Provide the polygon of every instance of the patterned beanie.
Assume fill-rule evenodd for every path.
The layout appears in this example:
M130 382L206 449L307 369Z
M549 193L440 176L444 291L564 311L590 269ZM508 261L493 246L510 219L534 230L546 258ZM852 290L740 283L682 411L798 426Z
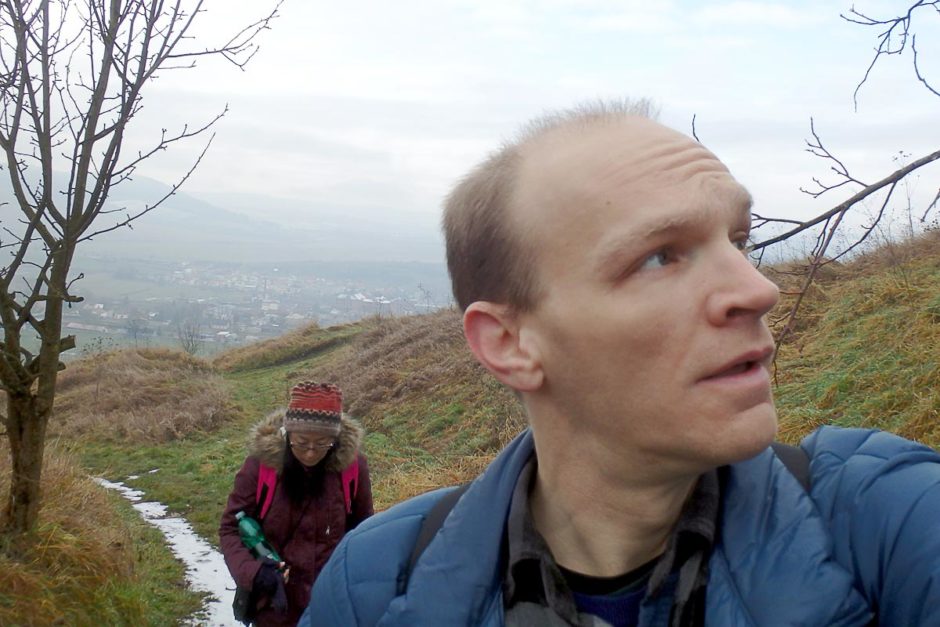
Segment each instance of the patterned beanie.
M296 385L291 389L289 405L285 414L283 427L288 432L317 432L335 437L340 433L342 409L342 391L334 384L321 384L309 381L305 381Z

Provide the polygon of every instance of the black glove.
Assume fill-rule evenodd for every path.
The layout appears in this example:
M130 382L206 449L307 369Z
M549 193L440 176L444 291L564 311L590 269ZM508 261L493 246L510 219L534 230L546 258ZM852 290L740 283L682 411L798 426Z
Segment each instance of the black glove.
M278 563L265 557L260 568L256 574L253 583L252 590L258 597L263 596L270 597L272 606L277 612L285 612L287 609L287 602L284 579L278 568Z

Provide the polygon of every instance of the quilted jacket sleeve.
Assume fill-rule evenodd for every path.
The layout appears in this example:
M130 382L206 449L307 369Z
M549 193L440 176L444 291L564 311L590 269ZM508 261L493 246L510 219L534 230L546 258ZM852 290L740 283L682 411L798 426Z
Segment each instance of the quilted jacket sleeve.
M885 432L824 427L807 438L802 445L811 457L811 495L830 526L836 558L855 573L858 587L877 611L881 625L934 625L940 616L940 455L930 448Z

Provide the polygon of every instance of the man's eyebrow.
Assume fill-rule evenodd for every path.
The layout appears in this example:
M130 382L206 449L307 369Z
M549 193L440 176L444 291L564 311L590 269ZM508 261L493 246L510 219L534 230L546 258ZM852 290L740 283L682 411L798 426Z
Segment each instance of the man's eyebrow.
M638 227L618 237L613 237L607 240L597 254L598 266L603 268L616 263L625 256L642 248L647 242L652 241L699 226L704 223L714 219L714 212L704 209L667 217ZM742 187L740 197L735 202L740 213L739 219L750 228L751 220L752 197L748 191Z
M698 211L694 216L686 215L676 216L634 229L621 235L612 237L606 240L597 254L598 266L603 268L609 265L618 263L623 257L639 251L649 242L670 234L683 231L696 224L706 220Z

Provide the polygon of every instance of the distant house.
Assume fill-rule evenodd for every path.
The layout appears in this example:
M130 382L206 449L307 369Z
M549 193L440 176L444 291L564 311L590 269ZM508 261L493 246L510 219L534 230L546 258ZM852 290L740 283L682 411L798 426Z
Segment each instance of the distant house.
M113 329L105 326L87 324L75 322L69 322L64 326L68 329L94 332L101 333L109 333L113 332Z

